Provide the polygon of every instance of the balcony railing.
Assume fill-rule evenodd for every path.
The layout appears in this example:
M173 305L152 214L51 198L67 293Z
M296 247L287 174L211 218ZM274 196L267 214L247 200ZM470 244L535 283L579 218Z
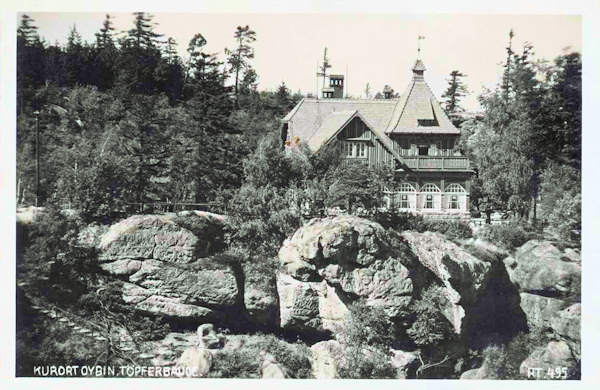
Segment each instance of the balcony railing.
M445 157L425 156L423 157L403 157L405 163L410 169L417 170L438 170L461 171L469 170L469 159L466 157Z

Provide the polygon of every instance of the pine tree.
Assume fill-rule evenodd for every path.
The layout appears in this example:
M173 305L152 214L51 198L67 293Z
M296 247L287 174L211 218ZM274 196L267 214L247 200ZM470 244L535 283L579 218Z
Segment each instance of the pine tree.
M98 33L95 34L96 38L96 44L97 48L101 50L114 46L114 40L113 42L112 32L115 30L113 26L112 17L108 14L106 14L106 18L103 22L103 26Z
M24 13L17 31L17 115L21 114L25 108L25 102L30 102L36 88L45 84L45 63L44 59L45 51L45 46L44 42L37 33L37 27L32 23L36 21Z
M448 81L448 87L446 91L442 94L442 97L445 101L445 111L450 117L454 119L456 113L460 112L465 110L460 106L460 101L463 97L467 95L468 91L466 85L462 82L461 78L466 76L457 70L453 70L450 75L450 79L446 81Z
M319 75L323 77L323 87L324 89L326 84L327 70L332 67L327 56L327 54L328 48L325 48L324 51L323 59L323 63L319 70L321 70L320 71Z
M152 15L141 12L133 13L135 17L134 22L134 27L128 31L126 36L120 40L121 54L119 60L119 68L118 85L124 96L128 96L132 93L142 93L147 94L156 92L156 86L154 77L156 69L161 59L161 54L158 47L159 43L158 38L163 36L154 32L156 24L152 22Z
M234 76L234 94L236 107L239 107L239 86L244 74L248 72L251 68L249 62L250 59L254 58L254 49L249 45L256 41L256 33L250 29L248 25L244 27L238 26L234 36L238 45L234 50L225 49L225 52L228 56L227 62L230 66L230 71Z
M119 53L115 45L112 33L115 30L113 26L112 18L108 13L98 34L96 32L96 49L93 61L93 71L90 79L92 84L103 90L107 90L113 87L117 74L117 64Z

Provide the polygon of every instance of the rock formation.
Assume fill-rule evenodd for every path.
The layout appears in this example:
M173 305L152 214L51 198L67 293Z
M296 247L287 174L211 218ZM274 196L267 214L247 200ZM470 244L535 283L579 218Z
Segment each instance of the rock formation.
M148 215L130 217L112 226L101 238L99 245L101 267L113 275L127 279L124 288L124 300L135 305L137 309L155 314L162 314L174 317L201 320L215 318L215 311L236 306L239 293L236 278L231 268L227 266L208 261L202 258L211 254L210 250L212 237L196 237L192 232L175 224L172 215L157 216ZM198 218L213 218L207 216Z
M310 221L285 242L279 253L279 261L283 268L276 278L280 304L280 324L283 329L329 331L342 334L345 326L349 304L360 299L370 306L382 306L390 317L394 318L408 312L416 287L424 288L436 278L444 284L448 305L443 312L459 333L464 312L461 304L476 301L487 279L489 264L479 260L465 252L455 244L444 240L443 234L404 232L399 238L388 232L379 224L355 216L337 216Z

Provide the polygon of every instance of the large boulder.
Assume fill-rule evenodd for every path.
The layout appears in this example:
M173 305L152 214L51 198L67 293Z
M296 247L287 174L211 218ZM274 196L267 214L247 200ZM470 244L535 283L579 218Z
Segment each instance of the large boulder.
M408 243L422 265L433 273L438 280L444 285L444 294L447 299L448 304L443 310L443 314L453 325L456 333L460 333L465 312L464 305L474 304L482 294L489 276L490 264L480 260L462 249L456 244L446 240L442 234L429 232L422 233L404 232L401 236Z
M578 298L581 293L581 268L580 257L577 252L572 249L562 251L554 244L550 242L531 240L518 249L513 257L505 260L511 280L521 291L547 296L562 298Z
M399 318L410 312L410 307L416 288L423 289L437 280L445 285L444 292L448 305L441 309L459 333L465 312L461 305L474 303L482 293L489 274L490 264L477 259L453 243L446 241L442 234L406 232L400 235L387 231L377 223L356 216L338 216L312 220L286 240L279 252L278 258L282 269L277 278L277 287L280 303L280 325L284 328L300 330L329 330L338 334L344 330L347 319L347 308L350 303L360 300L367 305L383 307L387 315L393 318Z
M100 251L99 260L104 270L120 278L126 278L128 283L124 285L123 296L125 301L133 304L139 310L155 314L202 320L212 320L216 311L237 306L239 293L235 274L229 266L215 263L204 257L210 253L210 237L198 237L193 233L174 222L174 215L144 215L130 217L114 225L100 238L98 246ZM188 215L188 219L212 218L211 222L217 223L213 216L202 216Z
M408 248L393 248L390 236L381 225L358 217L350 216L339 216L313 220L298 230L291 238L287 239L279 252L279 260L283 270L277 275L277 288L280 304L280 326L287 329L304 330L331 331L338 334L344 331L347 318L348 304L360 298L368 305L384 307L390 316L397 315L407 308L412 298L413 287L409 271L403 263Z
M527 318L527 321L530 327L534 327L540 329L547 329L551 328L551 319L557 315L557 313L569 306L568 302L559 299L551 298L529 293L520 293L521 300L520 305Z

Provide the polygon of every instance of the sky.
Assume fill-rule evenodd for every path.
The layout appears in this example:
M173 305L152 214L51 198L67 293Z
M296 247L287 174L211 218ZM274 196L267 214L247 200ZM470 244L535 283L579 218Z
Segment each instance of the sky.
M347 93L355 97L363 97L368 82L373 93L383 90L384 85L389 84L397 92L403 92L411 79L410 69L417 57L417 37L422 36L420 57L427 68L425 78L438 100L446 88L449 75L455 69L468 76L463 80L471 93L463 101L463 107L469 110L479 110L477 99L484 87L493 88L501 74L510 28L514 30L513 48L517 52L521 51L525 42L533 44L536 59L552 61L566 49L582 52L582 16L563 15L451 14L353 13L202 13L198 12L182 13L151 12L157 25L155 31L177 41L179 54L185 59L188 42L198 32L207 39L207 51L218 55L219 60L225 60L224 49L236 47L233 35L237 27L248 25L256 32L255 57L251 62L259 76L259 90L275 90L283 81L292 91L315 92L321 81L317 82L317 63L322 64L324 48L328 48L328 56L332 65L330 74L346 74ZM94 42L96 33L101 27L106 13L81 13L29 12L41 34L49 43L65 44L70 30L74 25L85 41ZM131 13L109 12L114 18L115 33L132 28L133 18Z

